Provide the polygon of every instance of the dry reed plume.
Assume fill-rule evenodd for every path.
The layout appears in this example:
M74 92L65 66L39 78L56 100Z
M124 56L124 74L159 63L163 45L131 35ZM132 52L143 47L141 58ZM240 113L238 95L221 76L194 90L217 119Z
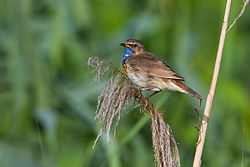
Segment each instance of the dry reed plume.
M92 67L96 73L94 80L99 81L102 76L106 75L109 79L106 84L102 91L98 97L98 99L95 119L98 119L98 122L103 124L96 139L93 146L94 147L102 134L106 130L107 139L108 143L110 141L109 134L112 128L114 134L116 128L118 124L123 110L128 104L132 102L142 107L150 114L151 120L152 138L153 142L153 146L155 153L155 159L159 167L176 167L180 166L180 163L177 145L171 130L170 126L164 122L162 113L154 109L154 105L149 103L142 95L140 90L134 86L134 84L128 79L126 75L122 72L112 63L104 59L96 57L89 57L88 65Z

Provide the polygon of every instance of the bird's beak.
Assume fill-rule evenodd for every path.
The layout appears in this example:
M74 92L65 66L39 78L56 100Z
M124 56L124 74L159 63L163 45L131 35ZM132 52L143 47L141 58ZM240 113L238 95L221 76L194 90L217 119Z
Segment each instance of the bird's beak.
M124 43L120 43L120 46L126 47L126 44Z
M120 47L121 46L129 48L133 48L131 46L125 43L120 43Z

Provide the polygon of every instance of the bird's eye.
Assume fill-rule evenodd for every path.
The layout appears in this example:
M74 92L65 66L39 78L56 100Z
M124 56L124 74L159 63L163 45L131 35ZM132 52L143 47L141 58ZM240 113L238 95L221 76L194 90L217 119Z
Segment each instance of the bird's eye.
M133 47L137 47L137 44L134 44Z

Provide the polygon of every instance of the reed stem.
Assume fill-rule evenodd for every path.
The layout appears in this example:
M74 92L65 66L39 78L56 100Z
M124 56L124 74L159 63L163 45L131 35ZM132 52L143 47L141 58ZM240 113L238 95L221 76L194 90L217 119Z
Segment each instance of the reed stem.
M204 144L206 133L207 128L210 114L214 96L215 92L216 85L218 77L221 61L223 51L224 43L227 31L228 21L229 14L231 5L231 0L227 0L224 18L223 22L222 27L219 44L217 54L214 70L212 79L209 92L207 98L206 104L205 106L203 118L201 128L195 155L193 163L193 167L200 167L201 163L201 158Z

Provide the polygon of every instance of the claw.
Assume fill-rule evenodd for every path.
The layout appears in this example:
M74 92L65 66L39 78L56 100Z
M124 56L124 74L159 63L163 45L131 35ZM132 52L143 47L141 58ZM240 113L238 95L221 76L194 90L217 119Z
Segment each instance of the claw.
M144 108L148 107L149 104L148 99L146 96L145 100L146 98Z
M147 108L149 103L148 102L147 100L146 103L144 106L144 108Z

